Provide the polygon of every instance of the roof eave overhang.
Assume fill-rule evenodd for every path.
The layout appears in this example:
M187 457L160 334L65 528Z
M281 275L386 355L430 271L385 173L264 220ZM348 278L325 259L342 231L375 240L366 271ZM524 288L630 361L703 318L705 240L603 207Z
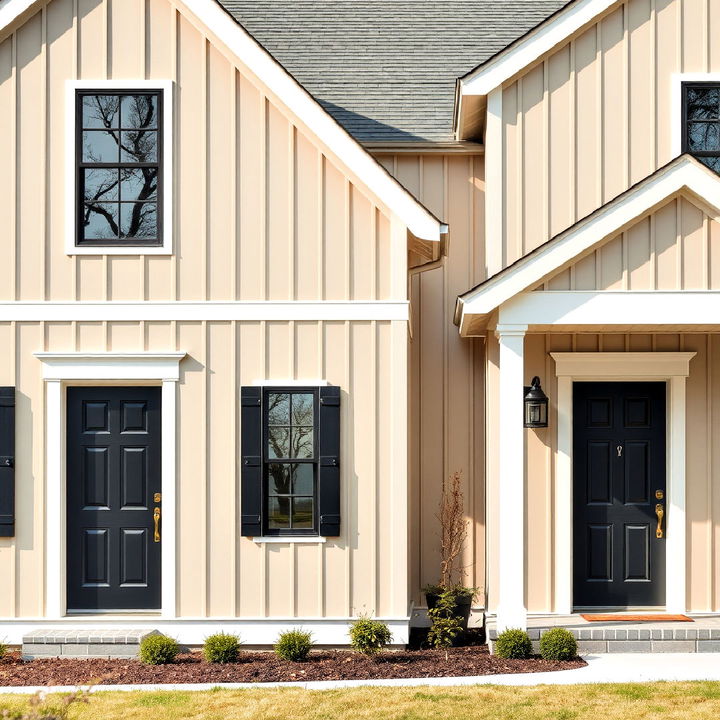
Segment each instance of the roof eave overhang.
M624 229L674 195L682 192L696 197L701 204L720 216L720 177L689 155L685 154L675 159L597 210L492 277L457 298L453 320L464 337L479 334L492 312L513 297L529 290L582 255Z
M464 98L475 96L487 96L495 89L533 63L586 25L591 22L621 0L575 0L559 10L523 36L459 79L456 95L455 122L454 130L458 139L462 139L465 107Z

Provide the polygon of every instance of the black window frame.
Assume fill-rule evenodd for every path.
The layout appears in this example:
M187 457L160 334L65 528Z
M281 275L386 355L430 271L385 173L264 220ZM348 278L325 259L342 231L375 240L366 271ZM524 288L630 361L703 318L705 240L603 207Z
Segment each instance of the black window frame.
M319 468L320 464L319 447L319 415L320 395L318 386L263 386L261 408L262 418L262 536L293 537L319 537L320 520L319 513ZM313 394L313 458L270 458L268 453L269 435L269 403L268 398L270 394ZM269 528L269 468L270 464L307 464L313 467L313 528ZM292 492L289 497L295 497Z
M164 226L163 222L164 208L164 94L163 88L139 89L128 87L126 88L88 88L76 89L75 100L75 224L74 240L75 247L106 247L151 248L164 247ZM85 200L82 185L82 171L88 167L114 169L126 168L157 167L157 186L156 217L157 237L148 239L138 238L127 239L119 238L95 239L85 240L84 235L84 210ZM151 95L156 97L157 107L156 129L157 137L157 160L152 163L122 163L119 159L118 163L84 163L82 159L83 151L83 97L95 95L110 96L126 96ZM118 129L122 131L122 115L120 114Z
M704 120L695 119L691 120L688 117L688 89L716 89L720 92L720 82L704 81L683 81L681 84L681 96L682 128L681 149L682 153L687 153L698 159L703 163L702 158L717 158L720 165L720 149L713 151L694 151L689 148L689 123L705 122L717 124L720 132L720 101L718 111L718 119Z

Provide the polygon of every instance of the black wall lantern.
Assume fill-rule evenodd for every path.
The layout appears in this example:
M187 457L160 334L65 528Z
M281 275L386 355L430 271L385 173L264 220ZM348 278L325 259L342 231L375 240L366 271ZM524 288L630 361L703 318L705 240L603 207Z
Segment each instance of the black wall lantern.
M548 399L542 389L539 376L534 376L531 382L531 387L525 388L524 403L524 428L543 428L548 427Z

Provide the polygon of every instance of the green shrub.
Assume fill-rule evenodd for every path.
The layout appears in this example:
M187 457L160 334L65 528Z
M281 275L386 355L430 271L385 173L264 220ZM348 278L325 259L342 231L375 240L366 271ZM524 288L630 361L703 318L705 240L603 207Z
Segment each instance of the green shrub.
M524 630L516 629L507 629L498 635L495 645L495 653L498 657L508 659L524 659L530 657L532 653L532 645L529 636Z
M448 658L447 648L451 647L456 639L463 631L462 624L463 618L456 614L457 594L452 590L445 590L439 594L435 606L427 611L431 622L431 627L428 633L428 641L431 646L445 649L446 661Z
M549 630L541 635L540 642L540 653L543 659L547 660L564 661L571 660L577 656L577 644L576 640L570 631L564 628L557 627Z
M210 663L220 663L222 664L236 662L239 655L241 642L239 637L235 635L222 633L217 633L206 638L203 650L205 659Z
M140 659L143 663L151 665L159 665L173 663L179 652L179 647L177 642L172 638L162 635L151 635L142 640L140 646Z
M297 629L286 631L280 634L274 647L274 651L280 658L290 661L302 661L306 659L313 646L312 636L311 633Z
M374 620L367 616L360 616L356 621L352 623L349 633L352 647L357 651L367 655L373 655L382 651L392 640L392 635L386 623L378 620Z
M3 643L0 642L0 659L4 658L7 653L8 649L7 645Z

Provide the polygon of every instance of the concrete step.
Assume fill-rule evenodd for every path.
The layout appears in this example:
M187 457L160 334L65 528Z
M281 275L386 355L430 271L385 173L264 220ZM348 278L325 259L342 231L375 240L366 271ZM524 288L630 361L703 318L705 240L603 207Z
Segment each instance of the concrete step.
M81 658L130 658L138 656L140 643L146 636L161 634L156 630L138 629L100 630L65 629L50 628L34 630L23 637L22 646L22 659L27 660L64 657Z
M596 624L586 622L578 627L577 621L564 624L560 621L550 623L544 625L533 624L527 630L533 645L534 652L539 652L539 640L542 633L554 627L566 627L578 641L578 654L621 653L720 653L720 627L716 618L709 622L697 621L693 623L634 623L624 622ZM488 622L487 632L490 652L493 653L498 631Z

